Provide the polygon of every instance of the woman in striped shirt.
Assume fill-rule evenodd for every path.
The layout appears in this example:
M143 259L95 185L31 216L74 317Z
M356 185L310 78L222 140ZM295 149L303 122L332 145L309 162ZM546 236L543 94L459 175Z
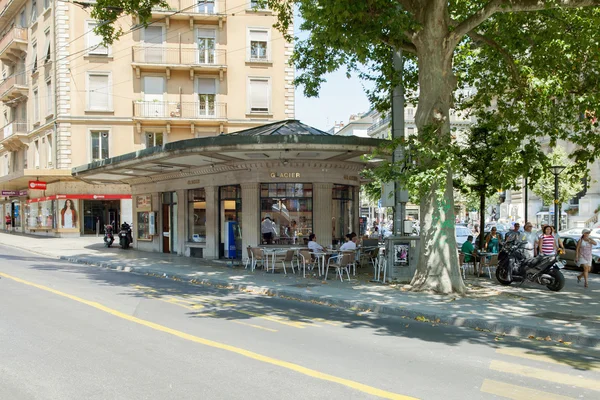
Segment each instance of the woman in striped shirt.
M547 255L555 255L557 248L556 239L552 231L552 227L548 225L543 227L542 235L540 236L539 245L539 249L538 254Z

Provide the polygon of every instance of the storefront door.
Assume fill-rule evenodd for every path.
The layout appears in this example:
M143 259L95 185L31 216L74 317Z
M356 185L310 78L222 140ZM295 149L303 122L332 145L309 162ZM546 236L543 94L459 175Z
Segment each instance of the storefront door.
M242 254L241 244L242 242L241 212L242 212L241 186L237 185L223 186L219 188L219 236L220 240L219 249L219 258L240 258ZM227 241L230 245L235 242L235 257L231 257L224 245ZM226 240L226 236L232 233L234 237Z
M171 229L170 226L171 208L171 204L163 204L162 209L162 233L163 253L170 253L170 233Z
M162 235L163 253L177 253L178 244L177 227L177 214L178 210L177 197L177 192L166 192L162 194Z
M103 234L105 225L114 223L115 228L117 232L120 227L120 200L84 200L83 234ZM132 221L123 221L125 222L132 223Z

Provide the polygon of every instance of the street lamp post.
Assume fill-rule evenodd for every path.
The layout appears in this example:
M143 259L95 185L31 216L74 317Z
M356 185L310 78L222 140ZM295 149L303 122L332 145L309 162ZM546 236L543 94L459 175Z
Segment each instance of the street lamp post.
M567 167L563 166L551 166L550 169L554 177L554 225L557 232L560 230L559 223L560 219L559 194L558 181L558 177L562 171Z

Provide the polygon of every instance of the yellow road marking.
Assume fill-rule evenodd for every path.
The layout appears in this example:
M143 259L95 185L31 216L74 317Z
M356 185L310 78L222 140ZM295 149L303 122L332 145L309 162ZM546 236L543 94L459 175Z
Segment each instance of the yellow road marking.
M267 356L237 347L214 341L196 336L149 321L123 313L117 310L112 309L97 302L91 301L53 289L49 287L31 282L0 272L0 276L22 283L89 306L117 317L162 332L193 342L234 353L254 360L277 366L308 376L318 379L339 384L367 394L387 399L398 400L412 400L417 398L411 397L387 391L380 389L347 379L328 374L296 364Z
M545 362L560 365L564 365L573 367L579 369L594 371L600 371L600 362L589 360L576 360L565 357L561 359L557 359L547 355L533 353L529 350L521 348L501 348L496 350L496 353L506 355L523 358L531 360ZM565 355L569 355L565 351ZM571 352L570 354L575 354Z
M481 387L480 391L486 393L492 394L514 400L571 400L572 398L527 388L496 381L485 379Z
M292 321L287 321L279 317L271 316L257 313L245 310L235 310L236 312L248 315L267 320L273 322L301 329L304 329L304 323Z
M531 378L548 381L559 384L561 384L599 391L600 391L600 380L595 380L572 376L565 374L532 367L509 363L501 361L493 360L490 364L490 369L501 372L520 375Z
M273 332L278 332L277 330L269 328L264 327L257 325L246 323L241 321L231 320L231 322L251 327L268 331Z

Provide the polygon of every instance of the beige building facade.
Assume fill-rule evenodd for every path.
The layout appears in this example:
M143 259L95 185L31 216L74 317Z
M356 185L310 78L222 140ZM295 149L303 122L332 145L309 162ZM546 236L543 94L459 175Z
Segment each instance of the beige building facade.
M2 75L0 90L2 128L0 132L0 210L3 215L4 229L9 215L12 229L33 233L64 236L94 233L106 223L133 220L130 185L75 181L71 176L71 169L77 166L180 140L231 133L275 121L294 118L294 70L288 64L293 44L286 42L281 33L272 28L276 18L269 10L256 10L252 1L236 0L205 1L169 0L169 9L154 11L149 26L143 27L131 16L118 19L124 35L111 46L103 46L100 39L92 30L99 23L90 18L89 12L71 3L53 0L1 0L0 5L0 56ZM36 190L29 188L30 181L46 183L46 189Z

